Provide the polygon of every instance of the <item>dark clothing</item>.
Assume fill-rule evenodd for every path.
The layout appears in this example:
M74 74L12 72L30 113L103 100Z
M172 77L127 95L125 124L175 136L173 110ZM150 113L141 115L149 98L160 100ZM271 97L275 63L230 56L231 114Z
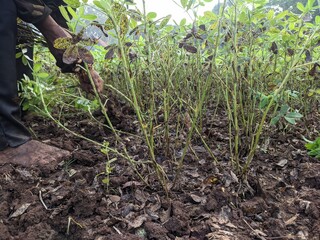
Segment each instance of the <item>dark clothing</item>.
M61 26L65 28L68 28L65 18L62 15L59 9L59 6L66 6L67 4L62 0L44 0L44 3L52 10L51 14L50 14L53 19Z
M50 15L51 11L51 9L46 5L45 5L43 1L39 0L14 0L14 1L16 5L17 12L17 16L26 22L35 24L35 23L39 22L49 15Z
M66 28L67 27L65 19L63 17L60 12L59 7L59 6L66 5L63 1L64 0L43 0L45 1L39 0L14 0L16 4L18 17L22 19L24 21L30 23L36 23L40 21L46 17L51 14L51 15L59 25Z
M7 146L16 147L30 140L31 136L20 120L20 109L17 88L17 77L16 60L15 56L16 52L17 18L18 17L27 22L32 23L37 23L46 18L52 11L48 6L49 5L57 10L57 4L63 0L47 0L48 5L45 5L43 1L39 0L0 0L0 81L0 150L4 149Z
M0 10L0 85L1 83L0 92L0 149L5 147L7 145L14 147L21 145L30 139L30 134L20 121L20 109L17 90L16 60L15 58L16 48L16 21L17 15L16 6L13 0L0 0L1 9Z

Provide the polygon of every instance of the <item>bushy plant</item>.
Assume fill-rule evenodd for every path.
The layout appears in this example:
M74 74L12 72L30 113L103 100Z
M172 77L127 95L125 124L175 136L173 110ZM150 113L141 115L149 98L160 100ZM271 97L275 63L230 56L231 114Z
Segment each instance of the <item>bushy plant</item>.
M289 11L277 12L266 6L267 0L235 1L227 6L226 1L222 4L218 14L208 11L202 16L197 15L196 7L210 1L180 0L181 7L192 12L195 22L188 24L184 18L180 23L170 24L170 15L157 20L156 13L149 13L135 9L133 3L127 1L93 0L95 11L106 17L104 22L96 22L94 16L86 14L84 9L88 1L68 1L72 6L61 9L75 35L79 25L96 27L102 36L112 38L111 44L104 48L92 45L90 49L96 60L97 67L106 81L106 88L133 108L139 127L139 132L149 152L148 159L145 163L150 167L150 173L156 173L163 188L167 191L167 173L157 161L159 151L176 164L174 171L177 183L185 158L196 138L201 142L213 160L220 161L214 154L214 147L202 130L203 118L208 110L215 112L222 108L228 115L230 161L239 175L245 178L264 133L264 127L280 123L294 124L303 117L302 112L312 111L318 103L319 98L303 98L304 94L310 93L310 89L320 89L317 84L319 60L319 32L320 17L316 17L314 23L304 21L304 16L315 9L313 0L309 0L306 6L299 4L300 15ZM81 92L74 92L71 96L77 96L75 106L100 106L109 128L111 129L120 148L111 148L109 143L99 143L91 139L86 139L97 144L106 152L128 160L139 176L137 165L123 143L118 130L113 127L105 107L106 95L97 93L87 102ZM47 114L54 119L47 106L44 89L40 92ZM70 7L78 6L77 12ZM140 176L147 184L146 177ZM66 127L57 121L62 128ZM84 107L84 111L92 109Z

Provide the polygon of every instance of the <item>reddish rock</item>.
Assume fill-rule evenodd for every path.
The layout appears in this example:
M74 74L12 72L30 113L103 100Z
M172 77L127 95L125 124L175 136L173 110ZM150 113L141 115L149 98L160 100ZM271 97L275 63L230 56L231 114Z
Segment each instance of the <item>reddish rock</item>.
M66 158L70 156L70 152L45 144L35 140L32 140L16 148L8 148L0 153L0 165L9 164L21 165L26 167L51 165L57 165L61 161Z

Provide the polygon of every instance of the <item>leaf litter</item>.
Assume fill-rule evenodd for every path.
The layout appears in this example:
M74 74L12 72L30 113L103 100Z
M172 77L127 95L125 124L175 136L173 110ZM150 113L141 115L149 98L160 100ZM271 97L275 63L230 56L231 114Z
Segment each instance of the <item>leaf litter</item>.
M123 160L116 161L110 175L108 188L102 181L103 177L98 175L105 170L105 156L92 146L66 134L61 130L43 123L47 121L37 117L28 122L38 122L33 128L40 140L50 139L49 144L64 148L64 143L68 146L84 146L75 150L74 159L69 170L62 164L56 169L23 169L19 166L11 167L5 165L0 167L1 198L0 207L0 229L3 239L100 239L142 239L231 239L305 239L318 240L320 235L320 162L304 154L303 142L299 140L299 125L290 133L294 137L283 140L284 144L278 145L276 141L271 141L264 151L258 152L248 180L248 187L241 187L241 182L227 162L221 161L217 167L198 142L193 144L193 150L197 156L188 153L183 172L178 189L171 188L169 198L163 192L152 176L148 177L149 187L136 177L129 164ZM219 143L221 149L216 151L216 155L223 157L228 147L228 126L214 125L206 126L207 119L203 119L204 129L210 129L209 134L219 136L212 145ZM131 137L127 143L134 155L145 157L145 149L140 140ZM126 127L133 123L132 116L116 113L129 124L119 123L118 127ZM270 139L281 139L281 135L278 131L270 132ZM89 136L94 133L91 126L80 126ZM215 121L225 123L225 115L221 114ZM106 132L103 138L112 143L112 136ZM39 190L42 198L49 210L46 210L39 199ZM73 219L70 224L69 235L66 228L69 218ZM68 124L76 130L78 126L71 120ZM162 163L165 168L168 161ZM72 168L74 174L68 174Z

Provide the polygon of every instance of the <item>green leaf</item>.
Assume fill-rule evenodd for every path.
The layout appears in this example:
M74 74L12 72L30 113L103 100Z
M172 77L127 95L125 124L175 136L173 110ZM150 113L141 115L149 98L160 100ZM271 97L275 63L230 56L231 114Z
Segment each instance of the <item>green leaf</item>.
M291 118L299 119L303 117L303 115L297 112L293 112L286 114L286 117Z
M82 18L86 20L92 21L96 19L98 17L96 15L92 14L85 14L87 15L83 15Z
M65 19L67 21L71 21L70 17L67 11L64 6L59 6L59 11L60 9L61 14Z
M308 97L312 97L314 95L315 91L312 89L310 89L307 94Z
M292 124L295 124L297 120L298 120L303 117L303 115L297 112L291 112L289 113L288 113L284 116L285 120Z
M124 14L126 12L126 8L122 5L118 3L114 2L112 6L112 11L115 17L117 18L117 16Z
M288 14L288 10L281 12L280 13L276 15L275 19L279 19L278 20L285 18Z
M246 12L241 12L239 16L239 21L242 23L247 23L249 21L248 16Z
M279 114L278 116L275 116L275 117L271 119L270 123L272 126L276 125L277 122L279 122L280 118Z
M270 98L271 97L267 96L263 95L262 97L261 95L261 100L259 104L259 109L263 109L269 104Z
M77 14L81 19L83 17L84 13L84 7L82 6L78 8L77 10Z
M138 10L129 9L128 8L127 13L130 17L130 19L134 19L136 21L141 21L142 19L142 13Z
M284 105L282 105L280 111L278 112L282 115L286 114L288 111L290 107L286 104Z
M149 12L147 15L147 19L150 20L155 19L157 17L157 13L153 12Z
M16 58L18 58L22 57L23 53L22 52L18 52L17 54L16 52Z
M28 63L27 57L26 59L25 55L22 55L22 59L21 57L22 62L26 67Z
M171 15L169 15L165 17L161 22L159 26L159 29L161 29L167 25L171 17Z
M289 23L289 30L291 30L291 31L295 29L295 23Z
M307 9L310 10L311 10L314 4L315 0L308 0L307 5Z
M102 3L102 1L95 0L94 2L93 0L94 5L95 5L99 8L103 10L105 10L105 7Z
M269 10L269 11L266 15L267 19L270 20L273 18L275 13L274 10Z
M187 10L191 10L190 9L193 3L194 5L195 1L196 0L189 0L189 1L186 8ZM201 5L200 3L199 5ZM202 6L203 6L203 5L202 4Z
M77 14L73 9L74 8L72 8L68 6L67 9L70 14L74 19L78 19L79 18Z
M41 70L42 65L39 63L35 63L33 67L33 72L39 72L40 68Z
M112 30L114 27L112 20L109 18L108 18L105 23L104 25L104 29L107 31Z
M306 143L305 146L307 150L312 150L313 149L315 144L313 143L315 142L310 142L312 143Z
M320 137L319 137L314 141L313 142L308 140L306 144L305 145L306 149L309 151L308 154L309 155L317 158L320 159ZM307 140L305 139L304 139L305 141Z
M104 184L109 185L109 178L104 178L102 181Z
M80 3L79 0L63 0L64 2L68 4L68 6L73 7L71 8L76 8L80 7Z
M284 116L286 117L284 117L286 121L293 125L296 124L296 119L295 118L291 118Z
M304 6L301 2L298 2L297 5L297 7L301 12L305 12L306 10Z
M111 1L107 0L99 0L98 2L102 3L101 4L102 9L107 13L110 11L111 7Z
M50 75L49 74L45 72L43 72L35 74L40 78L46 78Z
M122 36L126 34L128 32L129 28L129 21L128 17L124 14L121 14L120 23L120 33Z
M183 18L180 22L179 26L181 27L185 26L186 22L186 18Z
M170 25L169 25L165 27L165 31L168 32L172 32L174 30L174 26Z
M187 8L186 7L188 3L188 0L180 0L180 2L183 8Z
M130 20L129 25L131 29L133 29L137 27L137 25L138 25L136 20L132 18L130 18Z
M204 16L207 20L211 21L212 20L217 20L217 18L218 18L216 14L215 14L211 11L206 11L204 12Z
M66 49L72 45L72 39L70 38L59 38L55 40L54 43L54 48L59 49Z

